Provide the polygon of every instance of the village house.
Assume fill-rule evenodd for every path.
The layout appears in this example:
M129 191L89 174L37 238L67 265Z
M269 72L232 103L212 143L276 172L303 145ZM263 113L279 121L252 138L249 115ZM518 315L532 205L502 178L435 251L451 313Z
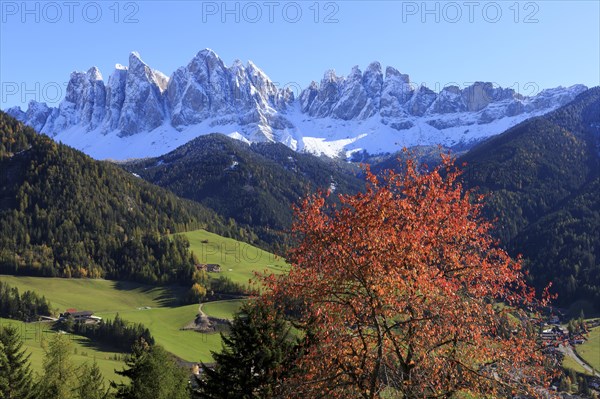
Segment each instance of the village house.
M96 323L101 321L102 317L94 316L92 311L78 311L75 309L67 309L65 312L60 314L59 321L64 320L70 317L76 322L89 323Z
M196 264L195 266L197 270L203 270L208 272L219 273L221 272L221 266L218 264Z
M568 338L568 334L566 330L559 326L553 325L555 326L549 326L543 330L540 334L540 338L545 341L566 341Z

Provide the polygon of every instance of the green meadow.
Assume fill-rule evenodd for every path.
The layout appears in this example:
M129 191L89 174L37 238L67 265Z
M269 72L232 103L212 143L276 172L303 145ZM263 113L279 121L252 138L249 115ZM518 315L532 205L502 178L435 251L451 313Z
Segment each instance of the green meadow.
M181 359L190 362L212 362L211 351L218 351L222 347L219 333L206 334L181 329L194 320L199 310L199 305L180 306L177 299L186 293L187 287L171 286L152 286L138 283L97 279L74 279L13 276L1 275L0 280L18 288L20 292L31 290L45 296L59 313L69 308L92 311L95 315L108 319L114 318L117 313L126 321L140 323L148 328L158 344ZM184 233L190 241L191 249L202 263L221 265L221 273L209 273L213 279L221 275L229 277L234 282L245 285L254 277L254 272L283 273L288 267L283 259L250 245L216 235L203 230ZM122 362L109 360L115 353L95 345L86 338L73 336L75 359L79 363L96 358L107 379L118 379L113 370L121 367ZM240 299L207 302L202 305L203 312L209 316L230 320L244 301ZM27 349L31 352L35 370L40 371L43 351L39 340L26 340ZM9 322L18 324L25 329L33 329L38 323Z
M234 300L227 300L211 302L203 303L202 306L202 310L206 315L217 318L224 319L231 319L233 315L237 312L242 305L245 300L236 299Z
M118 313L122 318L130 322L141 323L148 328L158 344L162 345L165 349L183 360L191 362L212 362L211 350L219 350L221 339L219 334L205 334L189 330L180 330L194 320L198 312L198 304L172 308L135 309ZM114 318L115 313L101 313L100 316L107 318Z
M113 318L118 312L126 321L144 324L155 338L156 342L175 355L186 361L193 362L203 361L209 362L213 359L209 351L220 349L220 334L202 334L197 332L180 330L196 318L199 305L174 306L179 288L163 287L155 287L134 283L127 283L104 280L0 276L1 280L18 287L20 291L32 290L44 295L60 313L68 308L93 311L95 315L109 319ZM219 317L225 316L224 309L234 309L235 307L229 304L222 306L217 304L213 307L219 312ZM88 352L91 357L95 349L88 341Z
M597 371L600 372L600 327L596 327L590 330L588 338L586 342L581 345L575 347L577 354L587 362L591 366Z
M119 312L146 306L153 307L171 306L175 303L174 299L184 289L179 287L157 287L137 283L96 279L78 279L48 278L13 276L1 275L0 279L13 286L18 287L20 292L31 290L45 296L60 313L69 308L75 308L79 310L90 310L96 313L105 312Z
M247 286L251 280L255 278L255 272L281 273L289 269L284 259L256 247L250 245L230 238L226 238L203 230L197 230L192 232L180 233L187 237L190 243L190 248L198 258L199 262L206 264L219 264L221 268L221 273L209 273L211 277L216 278L222 275L227 277L239 284Z
M585 374L589 374L584 368L571 357L569 356L564 356L562 364L563 368L567 369L571 369L578 373Z

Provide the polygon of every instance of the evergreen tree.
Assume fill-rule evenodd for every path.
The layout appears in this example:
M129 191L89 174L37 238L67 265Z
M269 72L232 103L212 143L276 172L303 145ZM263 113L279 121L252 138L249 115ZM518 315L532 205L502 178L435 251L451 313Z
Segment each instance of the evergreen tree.
M100 323L93 325L82 323L76 323L71 316L58 323L60 329L88 337L95 342L107 343L117 347L125 351L129 351L135 342L142 338L152 346L154 343L154 339L151 335L149 330L140 323L130 323L122 319L118 313L113 320L102 320Z
M277 394L278 387L284 377L292 371L290 367L295 356L297 347L289 332L289 327L281 313L261 303L244 304L241 310L234 318L229 336L222 335L223 347L220 353L212 352L216 367L212 368L204 366L205 375L198 380L200 387L195 393L195 397L205 399L230 398L259 398L263 399L272 398Z
M174 362L168 353L160 346L151 346L142 339L133 346L131 356L125 361L128 368L116 373L131 380L130 385L111 383L117 390L116 398L125 399L189 399L188 382L185 372L178 366Z
M71 344L67 336L60 334L56 334L49 343L45 355L43 363L44 369L44 374L39 385L39 397L46 399L76 399L77 377L74 366L71 359Z
M0 366L0 397L4 399L23 399L32 398L32 375L29 362L30 355L26 355L20 335L16 327L10 326L0 328Z
M4 399L6 397L5 394L9 388L9 384L6 377L3 372L0 376L0 399ZM8 369L8 360L5 353L4 346L0 340L0 370L4 371Z
M266 246L273 252L282 253L287 241L286 233L292 222L292 205L309 191L328 187L335 180L336 193L356 192L364 187L364 182L357 175L360 171L356 165L297 152L280 143L262 143L250 146L220 134L213 134L199 137L170 153L160 157L133 161L123 165L126 169L157 185L168 189L180 197L199 202L211 208L228 220L227 230L222 235L237 236L249 242ZM232 157L236 160L236 165L232 168ZM331 196L334 202L337 196Z
M80 368L79 375L79 384L77 388L77 399L105 399L109 397L109 391L105 385L103 376L96 362L91 365L85 364Z
M570 335L573 335L576 331L574 321L572 319L568 322L567 327L567 329Z
M35 320L40 315L51 316L52 312L51 304L43 297L32 291L26 291L20 295L18 288L10 285L4 282L0 281L0 317L10 318L25 321Z
M570 390L570 382L568 381L568 377L562 376L561 376L558 389L559 389L560 392L569 392Z

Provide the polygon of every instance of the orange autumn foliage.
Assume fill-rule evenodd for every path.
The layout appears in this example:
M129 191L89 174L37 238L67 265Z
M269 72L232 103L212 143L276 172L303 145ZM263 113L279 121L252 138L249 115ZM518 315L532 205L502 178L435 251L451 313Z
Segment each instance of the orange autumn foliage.
M544 366L545 358L536 343L532 315L537 302L532 291L525 284L520 262L509 257L490 236L491 224L480 217L482 201L463 189L458 179L460 175L449 156L443 156L442 165L430 172L421 172L412 158L405 162L404 174L387 171L378 178L366 168L367 188L363 194L339 196L341 204L338 208L325 203L326 193L308 196L297 210L293 230L299 242L290 252L290 274L263 276L267 289L262 299L277 304L286 304L296 312L296 325L305 332L308 344L297 365L301 372L286 382L286 397L311 398L377 398L385 391L385 397L420 398L451 398L466 392L479 397L510 397L515 394L542 395L540 388L547 385L551 376ZM496 306L500 301L509 306Z

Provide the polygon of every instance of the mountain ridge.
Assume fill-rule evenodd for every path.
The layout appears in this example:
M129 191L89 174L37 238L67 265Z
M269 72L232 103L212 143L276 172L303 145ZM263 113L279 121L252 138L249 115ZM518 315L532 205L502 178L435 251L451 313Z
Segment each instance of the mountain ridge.
M127 67L118 64L106 84L97 68L72 73L65 98L56 109L43 103L31 102L26 112L15 106L6 112L56 140L73 146L97 158L127 159L162 155L200 135L216 132L250 142L280 142L297 151L342 158L362 150L373 153L393 152L405 146L471 144L501 132L529 117L546 113L570 101L587 87L582 85L544 90L532 97L526 97L509 88L499 88L488 82L476 82L462 89L457 86L446 86L438 94L423 85L415 85L407 75L390 66L384 69L379 62L370 63L364 72L356 65L348 76L339 76L332 70L327 70L319 83L314 81L299 93L294 93L289 87L279 88L250 60L246 65L237 60L228 67L212 49L201 50L186 66L180 67L169 77L145 64L138 53L131 53Z
M355 193L364 188L364 180L360 177L361 171L358 166L337 160L319 157L296 152L281 143L245 143L220 134L210 134L196 138L173 151L159 157L122 163L123 168L152 183L167 189L180 197L196 201L226 218L232 218L241 226L248 226L263 241L271 244L272 249L282 249L286 241L286 233L292 225L293 207L306 195L317 190L330 190L336 193Z

